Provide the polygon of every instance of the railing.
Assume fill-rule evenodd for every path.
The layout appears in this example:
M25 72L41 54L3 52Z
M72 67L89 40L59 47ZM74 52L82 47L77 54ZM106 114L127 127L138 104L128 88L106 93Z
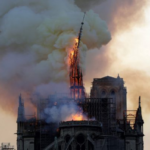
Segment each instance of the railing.
M91 126L98 127L102 127L102 124L100 122L96 121L67 121L65 122L61 122L59 125L59 127L74 126Z

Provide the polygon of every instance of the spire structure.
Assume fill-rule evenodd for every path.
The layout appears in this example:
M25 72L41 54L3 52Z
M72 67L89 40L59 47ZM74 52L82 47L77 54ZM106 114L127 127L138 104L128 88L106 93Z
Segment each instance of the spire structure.
M117 77L119 80L120 78L119 73Z
M143 123L142 113L141 106L141 97L139 95L139 106L137 110L137 116L136 114L137 121Z
M141 97L139 95L139 109L141 106Z
M25 121L24 108L24 104L20 93L19 97L19 101L18 114L17 122L24 122Z
M80 101L85 97L85 93L83 83L83 77L82 70L79 64L79 50L82 34L84 22L85 14L84 15L83 20L81 24L80 31L78 37L78 39L76 39L75 45L71 54L70 55L69 60L70 58L70 89L71 97L75 100Z
M79 34L78 37L78 44L77 48L79 49L80 44L82 35L83 28L85 16L86 13L84 13L83 21L82 21Z
M135 121L135 128L141 133L142 132L143 134L143 129L142 129L144 122L142 116L141 102L141 98L139 95L139 106L137 110Z

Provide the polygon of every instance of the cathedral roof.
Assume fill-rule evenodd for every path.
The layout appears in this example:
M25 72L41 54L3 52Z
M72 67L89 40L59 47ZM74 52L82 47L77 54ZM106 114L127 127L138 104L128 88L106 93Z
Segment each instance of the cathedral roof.
M118 85L123 87L124 86L124 82L122 77L121 79L119 75L118 74L117 78L115 78L111 76L107 76L100 78L94 78L93 83L95 85L117 85L118 87Z
M110 76L106 76L102 78L100 78L101 80L108 79L118 79Z
M104 76L106 77L98 78L94 78L94 80L98 80L111 79L116 79L116 78L109 76Z
M94 78L94 82L95 81L108 80L114 80L123 79L121 78L120 77L118 74L117 78L111 76L107 76L100 78Z

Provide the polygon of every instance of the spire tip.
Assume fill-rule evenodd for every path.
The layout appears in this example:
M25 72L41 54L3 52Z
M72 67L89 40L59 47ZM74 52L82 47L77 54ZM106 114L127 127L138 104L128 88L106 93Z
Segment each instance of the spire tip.
M141 107L141 96L139 96L139 107Z

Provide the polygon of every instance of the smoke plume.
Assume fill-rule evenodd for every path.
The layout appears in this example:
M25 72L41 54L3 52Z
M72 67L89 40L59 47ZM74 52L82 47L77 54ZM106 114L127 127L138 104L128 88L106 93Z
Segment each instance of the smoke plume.
M43 113L43 117L47 122L51 122L58 123L62 121L78 120L87 120L87 118L85 114L83 114L83 113L80 109L76 104L77 103L71 102L67 102L69 103L60 104L59 106L59 104L55 106L53 105L48 105L50 106L46 108Z
M67 85L68 79L68 73L67 58L70 51L73 47L79 31L83 16L83 13L79 7L71 0L47 0L43 1L39 0L16 0L12 1L6 0L0 0L0 47L1 51L0 62L0 83L2 95L1 99L5 99L5 101L1 100L1 107L6 109L6 104L14 105L14 99L17 100L17 96L19 93L23 93L23 95L30 95L39 90L47 88L45 93L55 92L52 87L51 90L48 85L53 84L58 85L65 82ZM107 26L105 22L99 18L99 16L92 11L88 11L86 14L82 40L80 48L80 52L81 66L84 71L85 69L85 54L88 50L101 47L103 44L107 44L111 38ZM12 97L9 95L13 95Z
M144 20L143 13L144 9L148 2L147 0L111 0L106 0L100 5L95 6L95 8L93 8L100 16L101 18L105 19L110 29L112 34L114 34L118 31L127 30L132 27L133 27L134 24L138 22L140 25L142 21L144 24Z
M111 69L115 62L118 66L122 60L118 56L119 49L122 49L122 45L117 45L116 38L116 36L123 34L127 31L130 32L130 30L136 26L145 23L144 17L144 13L143 13L148 1L146 0L140 1L142 0L106 0L101 3L96 3L96 5L91 8L100 16L100 17L106 21L112 35L112 40L106 47L102 47L101 51L98 50L100 49L95 49L92 51L88 51L87 54L86 67L86 71L84 81L86 80L86 84L90 90L89 86L90 88L91 86L91 82L94 78L98 78L104 76L111 75ZM116 72L115 77L119 72L120 68L116 66ZM126 45L126 48L128 48L128 45ZM127 41L122 42L123 43ZM82 10L82 5L81 8ZM115 45L113 44L116 43ZM90 61L93 60L95 61Z
M103 1L107 1L105 0L75 0L75 2L78 6L79 7L83 10L86 11L89 9L91 9L93 6L101 4Z

